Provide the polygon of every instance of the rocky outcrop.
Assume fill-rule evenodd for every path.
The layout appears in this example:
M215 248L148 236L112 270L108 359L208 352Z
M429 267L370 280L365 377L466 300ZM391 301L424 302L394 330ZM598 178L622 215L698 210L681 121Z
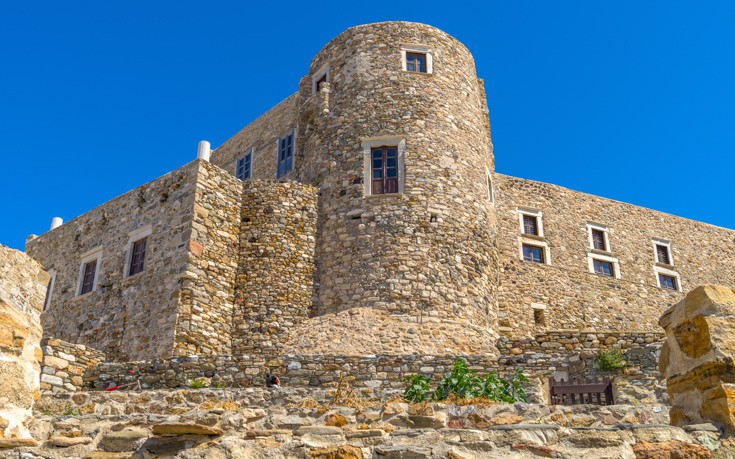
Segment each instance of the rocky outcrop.
M672 405L670 412L670 424L679 426L707 422L717 423L729 434L735 434L735 290L726 287L709 285L694 289L680 302L665 312L658 322L666 331L666 340L660 356L660 371L667 379L667 386Z
M40 342L42 333L40 319L47 287L50 277L39 264L21 252L0 245L0 439L15 444L21 439L29 439L30 435L27 428L31 420L31 407L40 394L39 389L40 361L42 357Z

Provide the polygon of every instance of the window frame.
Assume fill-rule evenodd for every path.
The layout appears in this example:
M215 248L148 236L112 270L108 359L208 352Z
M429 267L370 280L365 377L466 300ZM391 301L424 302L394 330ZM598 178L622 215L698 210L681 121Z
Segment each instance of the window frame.
M283 135L276 139L276 163L277 167L276 174L276 180L280 179L286 176L294 170L296 151L296 129L292 128ZM282 161L281 158L282 142L286 141L291 136L291 143L290 168L287 168L288 164L288 156L285 156ZM282 163L286 164L282 173L281 166Z
M544 238L543 212L537 209L523 208L518 207L516 211L518 215L519 223L519 228L521 236L535 237ZM537 226L538 234L525 233L525 217L535 217Z
M129 238L124 250L124 257L125 261L123 275L123 279L132 278L145 272L146 262L151 259L146 255L150 253L150 246L152 231L152 225L146 225L146 226L139 228L128 233ZM133 254L133 248L136 242L148 238L144 254L143 270L134 274L130 274Z
M542 245L533 243L523 242L521 244L521 257L523 261L532 263L537 264L547 264L547 255L546 257L547 248ZM527 247L540 250L541 257L541 261L536 261L532 259L526 259L523 249Z
M679 291L679 283L677 277L662 273L657 273L658 287L666 290ZM663 278L670 279L673 281L673 288L665 287L667 286L662 285L662 280Z
M103 252L103 246L98 246L89 250L81 255L80 258L81 259L78 273L75 297L81 297L92 293L96 291L98 286L99 276L101 269L101 263ZM92 281L92 287L89 291L82 293L82 290L84 283L85 272L87 264L95 262L95 270Z
M596 253L588 253L587 259L588 263L588 271L592 274L603 277L608 278L621 279L622 275L619 260L614 257L600 254ZM604 275L606 274L599 273L595 270L594 263L595 261L608 263L612 264L613 274L612 276Z
M586 226L587 228L588 243L588 247L592 250L608 253L612 253L609 235L609 229L607 226L591 222L587 222ZM605 250L596 248L594 244L594 232L597 231L603 233L603 241L605 246Z
M668 266L674 266L674 262L673 255L671 247L671 242L668 240L653 238L652 240L654 255L654 263L656 263ZM668 263L660 261L658 255L658 246L664 247L666 249L668 258Z
M235 177L243 181L251 179L252 177L253 164L254 152L254 147L251 147L247 153L239 158L236 159L235 170ZM246 177L240 177L240 166L242 161L243 167L247 162L248 157L249 159L249 167L247 171L248 173Z
M312 77L312 94L316 94L320 91L319 84L323 78L325 83L331 83L330 74L330 70L328 64L321 67Z
M361 142L361 146L363 150L363 189L364 197L379 196L394 196L403 194L405 190L405 169L406 141L404 137L388 136L382 136L380 137L364 138ZM372 188L372 149L381 147L397 147L397 187L398 191L395 193L388 193L374 194Z
M401 46L401 63L403 71L410 74L434 74L432 49L428 46L417 44L406 44ZM408 68L407 54L421 54L425 55L426 61L426 72L414 71L409 71Z
M398 150L397 146L392 146L384 145L371 148L371 193L376 195L389 194L398 194ZM376 192L376 182L380 182L380 186L381 192ZM395 163L394 167L388 164L392 158ZM375 165L376 161L380 161L380 167L376 169ZM381 177L375 178L376 171L380 172ZM394 170L394 175L389 177L390 170ZM376 153L380 154L380 158L376 158ZM393 189L395 191L387 191ZM394 154L391 156L391 151Z

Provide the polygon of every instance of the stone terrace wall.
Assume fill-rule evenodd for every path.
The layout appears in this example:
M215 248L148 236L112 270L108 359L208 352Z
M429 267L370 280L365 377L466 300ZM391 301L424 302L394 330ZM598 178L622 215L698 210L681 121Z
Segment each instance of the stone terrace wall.
M4 447L3 442L6 438L29 438L27 427L31 419L31 407L39 395L39 377L42 354L40 347L41 334L40 317L50 277L38 263L19 251L0 245L0 448Z
M310 314L314 293L313 268L318 191L313 187L292 182L280 182L256 180L245 182L241 218L239 267L237 278L236 306L232 320L235 330L233 338L233 353L238 354L274 353L280 351L290 331Z
M253 148L252 179L275 179L277 166L277 139L285 134L289 130L297 127L297 119L299 98L297 94L293 94L260 116L245 127L215 150L212 155L212 163L227 171L234 176L236 171L236 160L246 154ZM295 161L299 161L300 152L296 151Z
M731 284L735 274L735 231L658 212L644 208L574 191L553 185L496 174L495 184L498 231L497 247L501 254L499 300L499 332L515 336L532 336L547 329L587 329L619 331L660 331L656 320L665 309L682 298L681 292L659 288L654 271L655 260L652 238L670 240L673 259L673 269L681 275L682 291L687 291L697 285L708 283ZM542 211L544 238L550 249L550 266L520 260L520 229L517 207L534 208ZM587 254L591 251L586 225L589 221L608 227L611 255L619 260L621 279L592 274L588 270ZM531 303L546 304L544 325L536 324Z
M105 354L93 348L79 344L74 344L52 338L41 341L42 350L44 355L41 373L41 389L47 391L73 391L81 390L84 386L83 378L84 374L98 364L106 360Z
M238 244L242 182L223 170L207 162L201 161L197 172L195 197L193 205L193 220L183 236L188 240L187 269L179 275L181 290L181 304L177 323L174 355L207 354L221 354L230 353L232 340L231 332L235 287L235 279L238 263Z
M71 342L95 347L106 353L110 359L121 360L152 358L171 355L181 292L179 274L188 271L188 242L194 207L199 161L194 161L151 182L114 199L26 243L26 251L48 270L53 270L56 276L49 306L42 319L45 335ZM148 227L152 230L147 242L144 272L128 277L124 271L130 248L130 233ZM97 265L98 281L94 291L81 296L76 295L79 284L81 256L87 252L102 246L101 258Z

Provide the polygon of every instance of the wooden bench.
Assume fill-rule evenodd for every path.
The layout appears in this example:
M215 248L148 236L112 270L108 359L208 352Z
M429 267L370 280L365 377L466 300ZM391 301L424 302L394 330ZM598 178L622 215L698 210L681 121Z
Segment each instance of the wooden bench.
M575 379L568 381L563 379L558 381L553 378L549 379L551 405L570 405L583 404L610 405L614 404L613 396L612 383L611 378L603 378L601 381L596 378Z

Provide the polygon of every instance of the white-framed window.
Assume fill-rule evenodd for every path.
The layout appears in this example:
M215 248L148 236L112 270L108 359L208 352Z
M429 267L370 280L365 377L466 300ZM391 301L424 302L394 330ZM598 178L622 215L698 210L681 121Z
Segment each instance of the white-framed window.
M527 208L517 208L516 211L518 215L521 234L526 235L544 237L543 222L543 215L540 210Z
M295 129L290 129L284 136L277 138L277 179L283 177L293 169L294 163L295 139Z
M392 194L400 194L404 192L405 182L405 162L406 142L404 137L385 136L362 139L361 145L363 150L364 168L363 186L365 196Z
M661 288L681 292L682 290L681 281L681 277L679 273L673 269L674 265L674 261L670 241L665 239L653 238L652 240L654 261L653 265L653 269L655 277L656 285Z
M320 91L322 83L330 83L329 65L323 65L312 77L312 94L315 94Z
M551 265L551 256L549 246L545 241L535 240L528 240L521 236L519 239L519 253L521 260L533 263Z
M655 262L667 265L673 266L674 262L671 250L671 245L670 241L662 239L654 238L653 237L652 242L654 249L654 256Z
M50 276L50 280L47 289L43 309L45 312L50 306L51 300L53 293L55 285L56 277L56 272L54 269L50 269L47 271Z
M589 248L604 252L612 252L609 237L609 231L606 226L595 223L587 222L587 229Z
M619 260L616 258L611 256L603 255L596 253L588 253L587 259L589 272L594 274L620 279L621 275Z
M433 58L431 48L420 44L415 45L409 44L401 46L401 61L403 71L414 73L420 73L433 74Z
M103 250L103 246L98 246L88 251L81 255L81 260L79 270L77 286L76 292L76 296L81 296L94 291L97 289L98 280L100 268L100 262L102 258Z
M654 272L656 279L656 283L658 287L671 290L680 292L682 291L681 280L679 273L673 270L659 266L654 266Z
M144 271L146 264L146 256L149 249L149 237L152 233L152 225L147 225L128 233L129 239L124 250L125 261L124 273L124 277L131 277Z
M246 180L252 178L252 164L253 158L254 148L250 148L247 154L240 158L236 159L236 177L241 180Z

